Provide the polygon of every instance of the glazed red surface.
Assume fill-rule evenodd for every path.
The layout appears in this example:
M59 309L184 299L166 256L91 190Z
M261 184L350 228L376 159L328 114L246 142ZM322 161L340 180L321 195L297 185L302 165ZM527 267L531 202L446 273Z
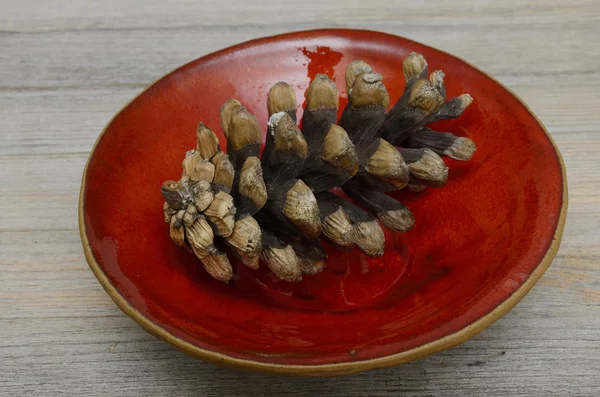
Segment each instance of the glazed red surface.
M330 30L297 33L249 42L199 59L162 78L120 112L105 130L89 162L84 195L84 223L94 257L115 287L138 311L173 334L202 348L240 358L287 364L321 364L368 359L405 351L458 331L493 310L524 283L546 253L555 231L562 202L562 175L557 153L538 122L515 97L482 73L450 55L398 37L366 31ZM402 60L411 50L423 53L432 69L444 69L449 97L468 91L476 100L460 119L436 124L435 129L473 138L479 148L470 162L446 160L451 172L446 186L418 193L402 192L395 194L413 210L417 224L409 233L386 233L386 252L382 258L368 258L358 251L340 253L330 248L326 270L295 285L276 280L263 265L258 273L235 263L236 275L228 286L211 279L194 256L171 243L162 215L161 182L179 177L184 153L195 146L195 127L202 120L218 134L224 148L226 143L219 127L219 105L232 96L248 107L266 130L266 95L270 86L281 79L293 85L300 105L312 75L327 72L336 82L345 105L344 69L353 59L364 59L383 75L393 104L403 91Z

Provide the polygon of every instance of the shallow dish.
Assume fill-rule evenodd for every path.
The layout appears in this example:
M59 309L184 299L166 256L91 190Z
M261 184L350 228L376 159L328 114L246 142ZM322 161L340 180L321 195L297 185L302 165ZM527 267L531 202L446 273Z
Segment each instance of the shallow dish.
M81 238L88 263L104 288L122 310L150 332L193 356L218 364L266 372L320 376L344 374L406 362L454 346L478 333L511 309L533 286L553 260L560 242L567 208L567 191L564 167L559 152L542 125L518 98L499 83L467 63L441 51L396 36L368 31L340 30L317 30L270 37L244 43L195 60L158 80L117 113L98 138L83 175L79 212ZM433 128L472 138L479 148L471 162L446 161L451 171L447 186L418 193L402 192L395 194L415 213L416 225L409 233L386 233L386 252L382 258L368 258L355 251L340 254L331 248L326 270L317 276L307 276L297 285L278 281L264 268L256 272L239 265L233 281L228 286L211 279L204 271L196 258L173 244L162 220L161 182L178 174L185 151L195 146L193 132L201 120L213 128L226 148L219 126L219 105L232 96L238 99L256 115L264 130L267 122L266 95L270 85L283 79L295 87L300 104L309 81L317 73L326 73L336 81L341 95L340 110L345 104L343 69L353 59L364 59L382 74L393 104L403 91L402 60L411 50L424 54L432 70L444 69L449 97L468 91L476 100L459 119L440 123Z

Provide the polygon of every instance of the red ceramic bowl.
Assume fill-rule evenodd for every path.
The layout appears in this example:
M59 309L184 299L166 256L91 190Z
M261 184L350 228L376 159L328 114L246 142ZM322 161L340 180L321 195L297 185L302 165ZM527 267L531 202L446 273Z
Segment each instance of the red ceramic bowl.
M294 33L247 42L198 59L165 76L141 93L112 119L98 139L84 171L79 210L81 235L87 260L96 277L119 307L150 332L192 355L215 363L259 371L321 376L349 373L413 360L463 342L508 312L530 289L548 267L558 248L566 214L567 194L564 166L555 145L539 121L515 95L478 69L444 52L395 36L368 31L322 30ZM401 192L397 195L412 209L417 223L410 233L386 233L386 254L381 258L367 258L358 252L338 253L331 248L326 270L317 276L306 276L298 286L276 281L264 268L256 272L239 265L234 280L226 286L210 278L194 256L172 244L162 217L161 182L179 176L185 151L195 146L195 128L201 120L216 130L224 148L225 144L219 128L219 104L234 96L252 110L265 130L267 116L265 95L272 84L283 79L294 86L300 104L312 76L323 72L334 78L342 95L340 109L345 105L344 68L353 59L364 59L383 75L393 104L403 91L402 61L411 50L425 55L432 70L444 69L449 97L468 91L476 100L461 118L435 126L473 139L479 148L471 162L446 161L451 172L446 186L416 194Z

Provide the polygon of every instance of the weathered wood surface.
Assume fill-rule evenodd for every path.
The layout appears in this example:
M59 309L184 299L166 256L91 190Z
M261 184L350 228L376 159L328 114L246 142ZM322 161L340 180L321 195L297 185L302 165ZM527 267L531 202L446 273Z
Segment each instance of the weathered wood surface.
M420 2L315 0L272 4L255 0L184 1L179 2L131 0L81 1L0 0L0 209L0 396L50 396L65 395L108 396L278 396L287 395L310 396L440 396L600 396L600 105L600 3L596 0L509 1L483 2L461 0ZM568 172L570 208L562 246L556 260L537 286L512 312L471 341L449 351L399 367L332 379L305 380L240 373L197 362L149 335L118 310L89 271L82 253L77 226L77 201L82 169L97 135L112 114L149 83L179 65L214 50L260 36L324 26L367 28L403 35L461 56L493 75L519 94L545 123L563 153Z

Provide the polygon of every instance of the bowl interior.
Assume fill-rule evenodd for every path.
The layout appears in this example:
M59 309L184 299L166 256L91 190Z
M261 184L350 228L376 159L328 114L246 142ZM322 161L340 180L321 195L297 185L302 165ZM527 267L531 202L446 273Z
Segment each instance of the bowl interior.
M203 350L261 363L313 365L361 361L403 352L459 331L494 310L528 279L549 250L560 220L563 203L563 179L560 159L542 126L518 99L483 73L452 56L399 37L364 31L311 31L263 39L239 45L191 62L156 82L118 113L102 134L89 161L82 191L82 228L98 268L133 309L172 336ZM446 186L418 193L400 192L396 194L414 213L417 225L408 233L386 233L386 252L382 258L368 258L356 251L339 253L329 247L328 266L321 275L307 276L297 285L275 280L265 267L256 272L235 264L236 276L228 286L209 278L195 257L171 243L162 215L161 182L179 177L184 153L195 146L195 129L201 120L212 128L226 147L219 125L219 106L230 97L237 98L256 115L265 133L266 127L266 95L271 85L283 79L295 87L299 104L303 104L305 90L315 73L326 73L336 81L341 95L340 109L345 105L344 68L354 59L364 59L383 75L393 105L403 91L402 61L411 50L423 53L432 70L444 69L449 97L469 92L476 100L460 119L436 124L435 129L473 138L479 149L469 163L446 160L451 172Z

